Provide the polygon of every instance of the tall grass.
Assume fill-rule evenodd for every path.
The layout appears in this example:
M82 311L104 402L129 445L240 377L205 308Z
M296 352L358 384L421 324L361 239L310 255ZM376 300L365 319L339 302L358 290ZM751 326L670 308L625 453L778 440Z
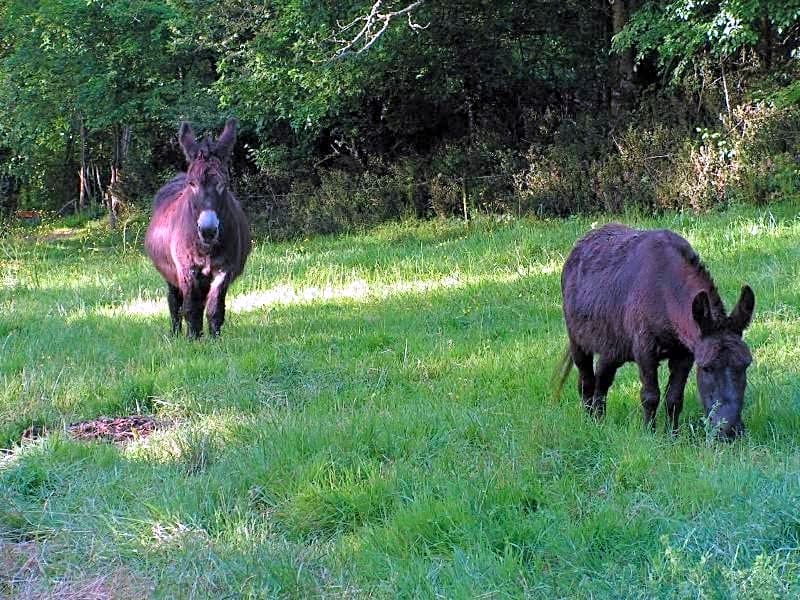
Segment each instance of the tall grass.
M652 218L629 214L622 220L645 227L668 227L683 233L703 256L729 305L745 281L757 291L756 319L746 335L754 354L744 415L749 435L731 445L707 442L692 381L678 439L665 435L663 409L656 435L642 429L635 367L624 367L610 393L606 420L598 425L585 417L572 384L560 400L554 399L549 379L565 344L559 293L560 267L573 242L599 217L564 220L478 220L468 228L456 221L392 223L359 235L314 238L279 244L257 243L246 273L231 290L227 323L219 340L170 338L163 283L138 249L136 227L110 238L91 223L56 232L45 230L0 239L0 446L9 449L0 459L0 596L33 596L103 582L111 595L181 598L349 596L540 597L785 597L800 592L800 381L800 243L798 205L785 203L765 209L737 208L700 217L674 213ZM171 427L124 446L73 441L61 432L62 425L87 418L142 413L155 414ZM19 445L20 434L33 423L50 429L49 437Z

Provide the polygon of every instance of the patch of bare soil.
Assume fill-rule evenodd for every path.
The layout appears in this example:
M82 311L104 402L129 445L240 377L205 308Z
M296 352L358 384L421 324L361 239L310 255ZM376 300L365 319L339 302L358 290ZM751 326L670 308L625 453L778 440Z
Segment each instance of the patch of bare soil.
M67 434L74 439L83 440L101 440L115 442L125 442L140 439L148 436L158 429L163 428L163 424L151 416L139 415L133 415L124 417L100 417L71 424L66 429ZM21 437L23 441L36 439L47 434L47 430L42 425L33 425L24 431Z
M162 425L152 417L140 415L113 418L107 417L102 417L73 424L66 429L73 438L85 440L101 439L109 441L120 442L138 439L148 436Z
M2 585L9 585L31 571L37 570L39 563L39 557L36 544L30 541L14 543L4 542L0 538L0 584L0 590L3 590Z

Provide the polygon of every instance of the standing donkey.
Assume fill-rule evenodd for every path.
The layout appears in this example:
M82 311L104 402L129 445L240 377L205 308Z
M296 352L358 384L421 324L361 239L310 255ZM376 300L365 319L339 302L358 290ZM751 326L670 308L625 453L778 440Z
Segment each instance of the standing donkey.
M233 280L241 274L251 249L250 231L245 214L230 189L228 166L236 138L236 119L229 119L216 143L207 137L198 142L189 123L180 123L179 142L188 162L187 172L178 175L158 191L154 199L153 213L145 238L145 248L156 268L166 280L168 288L168 302L174 335L181 331L182 317L186 318L189 338L202 336L204 307L207 315L210 335L217 336L224 321L226 292Z
M667 358L670 372L666 395L666 410L673 432L677 432L685 385L693 363L697 362L697 385L704 412L721 437L731 439L744 431L741 414L746 383L746 371L752 357L742 335L751 320L755 304L754 294L750 286L743 286L738 303L728 316L713 280L695 252L686 240L670 230L643 231L616 224L609 224L588 234L576 243L564 266L562 274L563 311L569 338L569 349L562 366L561 389L574 361L579 373L579 391L586 409L598 418L604 415L607 392L619 366L632 360L638 365L645 424L653 429L660 393L657 374L659 362ZM594 354L600 355L595 367Z

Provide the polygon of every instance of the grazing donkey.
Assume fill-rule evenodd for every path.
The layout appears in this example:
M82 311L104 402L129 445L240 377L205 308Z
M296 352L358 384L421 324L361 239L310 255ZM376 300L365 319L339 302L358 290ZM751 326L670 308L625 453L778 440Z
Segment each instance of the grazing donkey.
M250 231L245 214L230 189L228 167L236 136L236 119L229 119L216 143L207 137L198 142L189 123L182 123L179 132L179 141L188 162L187 172L177 176L157 192L154 200L152 217L145 238L145 248L156 268L166 280L173 333L180 333L183 315L186 319L189 338L202 336L204 306L207 314L210 335L217 336L224 321L226 292L232 281L241 274L251 249Z
M697 362L697 383L699 395L706 415L721 437L731 439L744 431L741 414L746 383L746 370L752 359L742 335L751 320L755 304L754 293L748 285L743 286L738 303L728 316L712 278L688 242L670 230L643 231L616 224L609 224L588 234L576 243L564 266L562 274L563 311L569 338L569 348L562 365L560 390L574 362L579 372L579 391L586 409L598 418L604 415L607 393L617 370L624 362L633 361L638 365L645 424L653 429L660 393L657 375L659 362L667 358L670 372L666 395L666 411L673 433L677 432L686 381L693 364ZM594 354L600 355L595 367Z

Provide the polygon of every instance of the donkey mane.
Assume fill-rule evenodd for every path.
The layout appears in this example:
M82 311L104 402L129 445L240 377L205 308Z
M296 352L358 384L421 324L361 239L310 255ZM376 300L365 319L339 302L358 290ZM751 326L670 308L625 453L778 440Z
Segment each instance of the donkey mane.
M716 314L719 318L726 316L726 309L715 282L705 264L691 246L687 245L678 246L678 251L682 257L695 271L698 276L707 283L709 287L707 292L710 304Z

